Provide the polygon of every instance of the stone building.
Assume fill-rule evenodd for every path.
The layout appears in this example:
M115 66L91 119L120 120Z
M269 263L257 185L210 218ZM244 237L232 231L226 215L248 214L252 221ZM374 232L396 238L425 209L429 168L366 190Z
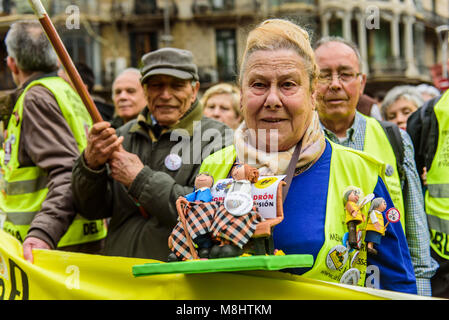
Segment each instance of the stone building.
M417 84L423 82L431 83L429 67L441 61L442 51L436 27L449 24L449 0L230 0L42 0L44 5L57 28L73 60L87 63L93 69L96 76L96 91L109 95L111 82L119 71L126 67L139 67L141 56L145 53L167 45L192 50L199 68L202 89L221 81L235 81L238 73L238 66L247 33L254 25L266 18L285 17L294 20L307 28L315 40L323 35L340 35L357 43L362 54L364 72L368 74L367 92L372 94L380 90L386 90L399 83ZM11 22L22 19L35 19L27 0L2 0L0 7L0 37L4 38ZM0 90L13 87L7 68L3 64L0 68ZM3 41L0 45L0 58L7 57Z

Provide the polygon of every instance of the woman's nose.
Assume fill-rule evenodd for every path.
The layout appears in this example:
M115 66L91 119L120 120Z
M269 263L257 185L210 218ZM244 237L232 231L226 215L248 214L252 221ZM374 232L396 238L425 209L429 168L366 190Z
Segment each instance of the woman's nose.
M272 109L280 108L282 105L282 103L279 95L279 91L275 86L271 86L268 93L264 106L269 108Z

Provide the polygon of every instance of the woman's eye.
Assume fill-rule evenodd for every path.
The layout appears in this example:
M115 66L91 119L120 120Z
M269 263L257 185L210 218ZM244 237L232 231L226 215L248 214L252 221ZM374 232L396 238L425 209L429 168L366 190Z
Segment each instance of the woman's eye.
M282 85L282 87L287 88L287 89L295 87L297 85L293 82L284 82Z

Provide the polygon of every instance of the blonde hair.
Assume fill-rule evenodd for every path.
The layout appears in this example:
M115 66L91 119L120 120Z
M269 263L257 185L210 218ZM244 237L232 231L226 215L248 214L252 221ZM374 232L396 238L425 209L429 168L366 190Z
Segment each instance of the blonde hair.
M295 51L298 55L304 59L304 63L308 73L310 82L310 89L313 90L314 85L319 73L319 69L316 63L313 50L310 43L309 34L299 26L285 19L269 19L264 21L251 31L248 36L240 70L239 82L242 83L243 77L246 70L246 64L248 59L254 52L262 50L268 50L272 51L282 49L290 49Z
M205 92L200 101L203 107L205 107L209 99L213 96L219 94L229 94L231 97L231 103L234 111L237 117L241 116L240 107L240 94L239 90L236 86L226 83L221 83L211 87Z

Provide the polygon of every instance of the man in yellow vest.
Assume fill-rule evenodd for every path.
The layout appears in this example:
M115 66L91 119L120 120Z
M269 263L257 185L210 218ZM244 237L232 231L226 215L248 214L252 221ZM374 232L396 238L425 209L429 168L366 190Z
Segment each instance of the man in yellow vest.
M0 152L1 173L0 198L0 228L10 233L23 242L24 257L33 263L32 249L59 249L92 253L100 253L103 239L106 235L106 230L102 220L89 221L78 216L72 200L72 194L70 184L73 163L87 144L86 133L92 122L79 97L69 84L56 75L57 67L57 57L39 23L35 21L13 23L5 39L8 55L6 62L18 87L12 106L10 118L5 121L5 133L3 146Z
M425 202L427 217L431 235L431 255L439 264L439 268L432 279L432 295L440 297L449 298L449 246L448 242L449 228L449 163L448 159L449 141L449 119L448 115L449 103L449 89L441 95L429 100L408 118L407 125L407 131L410 135L415 147L415 159L418 172L422 174L425 196Z
M404 152L404 160L399 167L392 145L379 121L363 115L356 111L358 101L363 92L366 81L366 76L362 71L360 54L355 44L338 37L327 37L319 40L315 46L315 52L317 63L320 68L320 75L317 87L317 108L322 126L327 137L332 141L351 148L364 151L387 164L386 174L386 182L395 205L402 214L401 219L406 236L416 276L418 293L422 295L431 295L430 279L438 268L438 264L430 256L429 234L420 182L414 162L414 153L410 138L405 131L400 130L400 138ZM404 174L400 175L401 168Z

